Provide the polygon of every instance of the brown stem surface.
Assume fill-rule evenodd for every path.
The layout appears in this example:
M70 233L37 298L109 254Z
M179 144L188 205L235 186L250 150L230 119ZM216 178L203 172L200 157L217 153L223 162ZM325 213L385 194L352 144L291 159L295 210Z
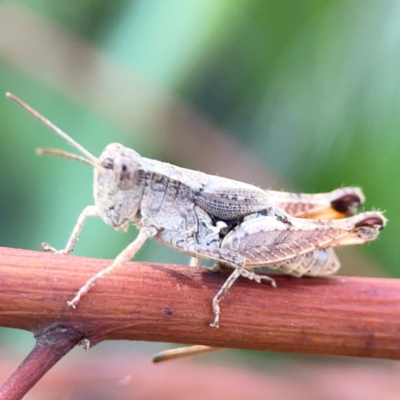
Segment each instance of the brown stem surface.
M72 328L93 344L106 339L123 339L203 344L210 346L318 354L400 359L400 280L338 277L301 279L277 276L277 288L240 278L221 304L221 329L214 329L207 326L213 319L211 300L228 276L222 273L209 273L201 268L132 262L99 281L81 301L76 311L67 307L66 301L71 299L79 287L96 272L109 265L111 261L69 256L62 256L23 250L0 248L0 325L37 332L39 328L56 324Z

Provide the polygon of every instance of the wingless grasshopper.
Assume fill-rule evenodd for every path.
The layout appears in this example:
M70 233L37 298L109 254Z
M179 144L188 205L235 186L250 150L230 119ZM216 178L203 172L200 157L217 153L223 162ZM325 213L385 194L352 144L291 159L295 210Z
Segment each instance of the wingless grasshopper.
M343 188L329 193L313 195L266 191L252 185L183 168L143 157L133 150L117 143L108 144L98 159L57 127L15 96L8 93L9 97L53 130L83 154L86 158L58 150L48 149L39 149L40 154L53 154L85 162L94 168L94 193L95 205L87 206L81 213L65 248L58 251L46 244L42 244L45 250L65 255L71 253L87 217L99 216L116 230L127 231L132 221L140 230L135 240L118 255L112 264L94 276L83 285L68 305L76 309L81 297L102 277L131 259L149 237L161 243L196 259L212 259L234 270L213 299L214 320L209 326L219 328L220 302L237 278L242 276L257 282L265 280L276 286L272 277L255 273L253 268L266 267L299 277L306 275L319 276L335 273L341 267L332 249L337 246L363 243L374 240L387 222L382 214L376 211L367 212L341 219L331 219L353 214L364 197L358 188Z

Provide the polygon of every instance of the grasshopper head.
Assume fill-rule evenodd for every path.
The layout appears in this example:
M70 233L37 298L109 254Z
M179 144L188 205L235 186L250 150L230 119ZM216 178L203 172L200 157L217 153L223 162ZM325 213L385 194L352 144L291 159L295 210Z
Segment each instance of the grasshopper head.
M119 230L127 230L130 221L134 219L139 209L141 199L144 187L144 181L141 177L141 171L142 159L140 155L132 150L116 143L107 146L99 159L94 156L82 146L50 121L17 97L10 93L5 94L11 99L51 129L58 135L82 153L85 157L55 149L38 149L38 154L50 154L65 157L83 162L94 168L94 193L95 201L99 214L106 223Z
M94 168L94 194L96 205L103 220L108 224L119 230L127 230L130 221L133 221L139 209L144 187L144 181L142 175L142 157L133 150L117 143L113 143L108 145L102 153L99 159L100 168Z

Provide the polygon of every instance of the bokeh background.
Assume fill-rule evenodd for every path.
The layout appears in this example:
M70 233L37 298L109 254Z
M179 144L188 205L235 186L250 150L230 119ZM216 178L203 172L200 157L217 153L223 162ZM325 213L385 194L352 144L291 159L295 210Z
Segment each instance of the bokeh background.
M289 0L71 0L65 3L46 0L0 0L0 93L13 92L61 127L96 156L109 142L120 142L149 157L270 188L311 192L328 191L341 186L361 186L368 198L364 208L385 210L390 224L375 243L339 251L343 264L342 274L400 277L399 248L398 177L400 166L400 3L396 0L347 1ZM153 367L148 356L170 345L126 342L104 342L85 355L79 348L60 362L26 398L30 399L187 398L290 398L347 399L400 398L399 366L396 362L235 351L229 351ZM88 166L73 161L34 155L38 146L72 149L24 111L0 95L0 245L39 250L41 241L49 241L54 247L63 247L81 210L92 202L92 172ZM111 259L136 236L135 227L127 234L114 231L100 220L88 220L74 254ZM0 375L4 381L33 345L33 338L26 333L5 329L0 331ZM149 242L136 259L161 262L187 263L186 257Z

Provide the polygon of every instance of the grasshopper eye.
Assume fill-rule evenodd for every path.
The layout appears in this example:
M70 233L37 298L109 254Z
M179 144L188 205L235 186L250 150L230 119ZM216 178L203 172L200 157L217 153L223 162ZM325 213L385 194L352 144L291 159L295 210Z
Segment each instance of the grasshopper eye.
M101 166L106 169L113 169L114 165L113 161L110 159L106 159L101 162Z
M131 158L127 157L118 157L114 162L113 170L114 178L116 182L118 187L123 190L126 190L132 187L136 182L137 178L138 168L137 164Z

